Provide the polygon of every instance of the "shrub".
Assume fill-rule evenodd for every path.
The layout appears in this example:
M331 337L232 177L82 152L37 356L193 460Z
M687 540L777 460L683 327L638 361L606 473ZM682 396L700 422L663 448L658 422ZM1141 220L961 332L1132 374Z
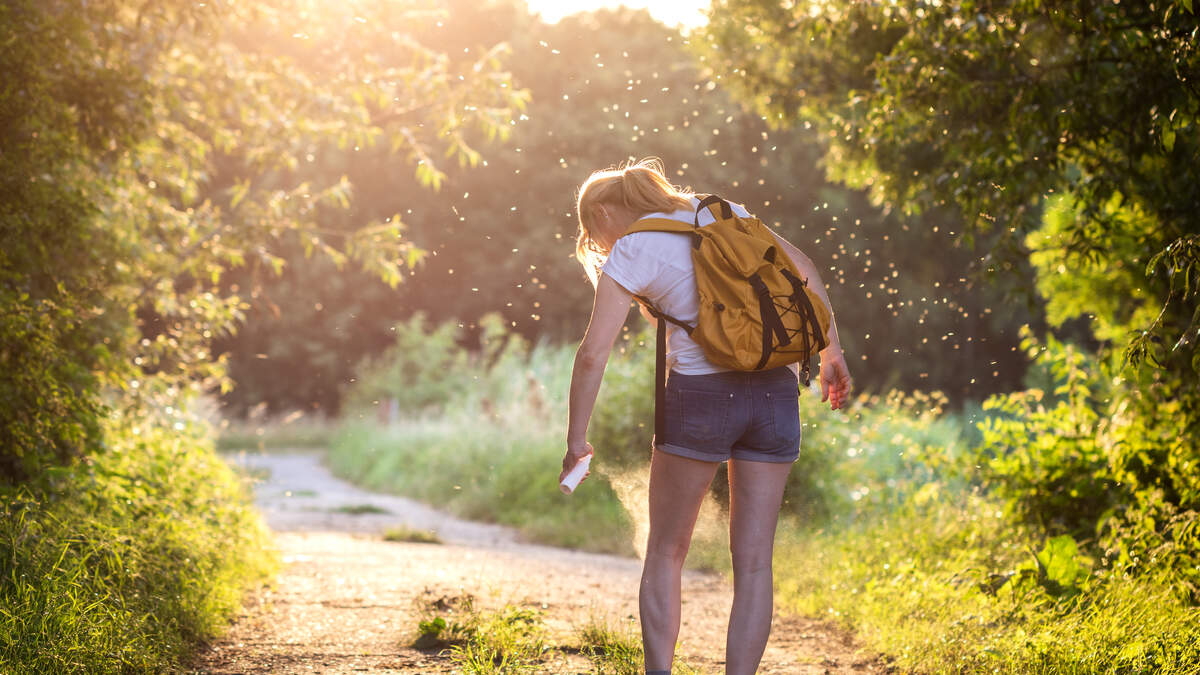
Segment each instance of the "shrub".
M0 669L4 672L41 673L99 673L158 672L177 663L192 645L217 633L236 609L246 584L262 579L273 569L266 530L249 500L247 487L213 451L199 426L181 420L171 425L142 420L116 419L105 426L108 451L75 466L50 470L44 477L44 490L27 485L0 491Z

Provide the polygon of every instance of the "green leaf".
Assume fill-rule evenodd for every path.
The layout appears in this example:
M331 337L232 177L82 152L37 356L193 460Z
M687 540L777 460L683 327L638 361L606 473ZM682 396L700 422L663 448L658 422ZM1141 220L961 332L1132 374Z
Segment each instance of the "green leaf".
M231 209L236 209L241 201L242 201L249 192L250 182L248 179L240 181L230 188L230 205Z

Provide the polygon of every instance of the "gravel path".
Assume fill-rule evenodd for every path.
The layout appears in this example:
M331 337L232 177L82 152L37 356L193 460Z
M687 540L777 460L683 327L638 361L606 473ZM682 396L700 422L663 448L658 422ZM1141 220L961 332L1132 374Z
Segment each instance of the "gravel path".
M256 500L276 536L284 566L274 584L253 594L231 630L199 653L189 669L195 675L286 673L457 673L448 657L412 648L418 622L429 606L470 595L476 607L486 610L512 605L539 611L555 645L578 645L577 631L593 619L636 630L639 560L526 544L509 528L460 520L408 499L368 492L331 475L321 462L321 454L246 454L226 456L258 477ZM849 636L825 624L796 616L777 615L760 673L888 673L879 661L858 652ZM688 571L684 578L684 600L679 657L706 672L721 673L727 613L731 599L731 584L719 575ZM545 665L545 673L591 673L589 661L570 650L555 651ZM384 541L379 533L396 526L436 532L441 544Z

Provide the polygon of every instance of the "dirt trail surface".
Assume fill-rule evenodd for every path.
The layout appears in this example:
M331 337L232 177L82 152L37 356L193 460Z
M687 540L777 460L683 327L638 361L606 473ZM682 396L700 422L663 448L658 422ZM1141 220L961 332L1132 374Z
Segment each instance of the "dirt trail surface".
M489 611L509 605L538 611L555 644L569 648L552 651L544 666L545 673L590 673L590 662L570 647L580 645L578 631L592 619L636 630L639 560L527 544L508 528L459 520L413 500L368 492L332 476L322 464L320 454L232 454L226 458L257 476L256 499L275 535L284 565L274 584L253 594L231 631L199 653L189 670L198 675L285 673L459 673L447 655L412 648L418 623L438 601L472 596L476 608ZM860 653L847 635L823 623L778 613L760 673L877 673L889 670L869 655ZM720 575L687 571L683 581L683 615L678 656L704 673L723 673L725 623L732 596L731 583ZM384 541L381 532L399 526L437 532L441 544Z

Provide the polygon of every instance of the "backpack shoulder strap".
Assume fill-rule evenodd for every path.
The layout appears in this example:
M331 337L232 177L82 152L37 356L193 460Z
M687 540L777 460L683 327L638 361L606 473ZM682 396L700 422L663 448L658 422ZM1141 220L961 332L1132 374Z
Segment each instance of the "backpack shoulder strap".
M667 218L644 218L634 222L625 233L626 235L637 232L652 231L683 233L691 233L694 228L693 225L685 222Z
M726 220L733 218L734 214L728 201L717 195L713 194L703 196L697 208L694 225L699 228L699 213L707 207L715 221ZM715 207L719 205L720 209L719 212Z

